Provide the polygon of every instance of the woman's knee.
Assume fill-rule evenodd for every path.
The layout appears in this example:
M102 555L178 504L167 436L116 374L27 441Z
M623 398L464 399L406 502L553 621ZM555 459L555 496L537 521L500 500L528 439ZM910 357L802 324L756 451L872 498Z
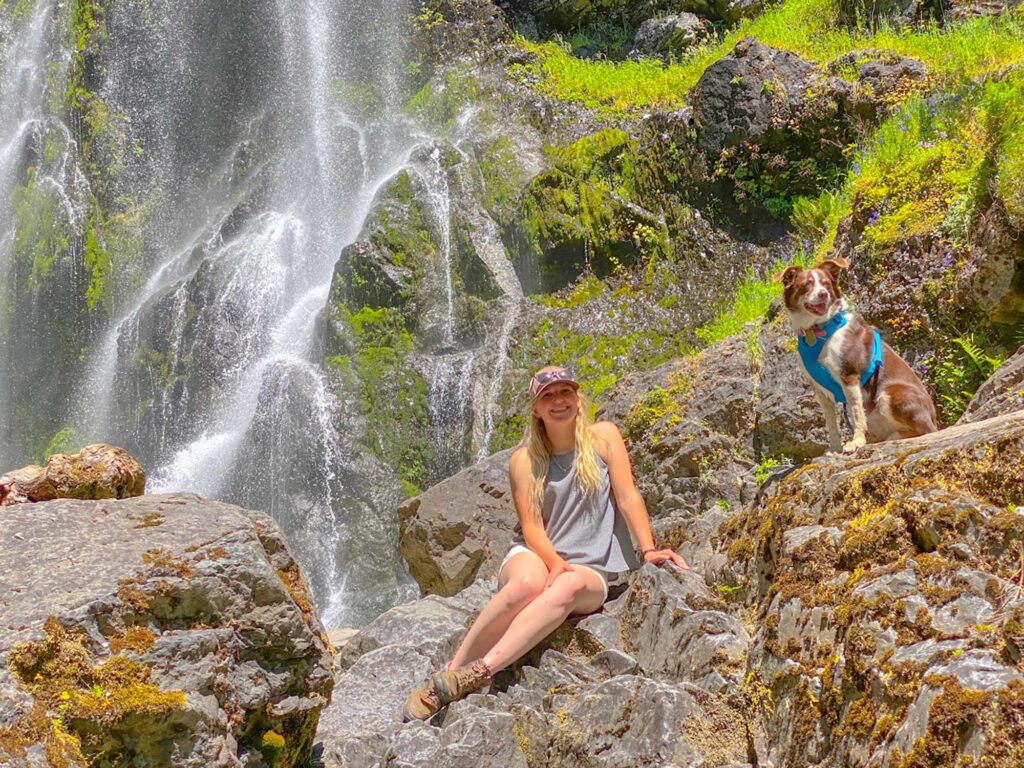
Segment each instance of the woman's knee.
M533 600L544 591L546 578L543 573L530 571L522 574L518 574L507 583L502 591L510 608L521 608Z
M560 574L550 588L553 599L567 607L569 607L579 600L588 591L588 583L584 575L576 571Z

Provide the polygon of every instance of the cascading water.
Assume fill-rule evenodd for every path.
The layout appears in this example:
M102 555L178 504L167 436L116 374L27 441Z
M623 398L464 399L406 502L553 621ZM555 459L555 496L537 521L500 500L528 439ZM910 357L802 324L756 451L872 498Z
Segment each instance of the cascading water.
M396 553L394 509L401 498L392 474L359 445L360 416L333 395L319 363L320 326L340 251L357 238L380 190L403 168L418 176L427 191L441 241L420 366L430 387L429 407L438 460L432 474L439 479L460 469L493 426L494 385L480 398L473 381L486 368L499 376L512 320L502 322L495 362L457 332L454 307L451 190L441 151L432 138L402 115L406 0L237 0L122 0L105 11L103 44L95 54L91 102L109 122L102 131L67 120L51 95L64 92L52 62L70 66L66 15L53 0L37 0L18 35L5 28L0 98L0 205L6 214L28 181L44 187L57 208L68 268L82 272L83 203L90 195L118 200L120 221L133 237L132 261L116 265L119 282L99 307L54 310L83 315L49 401L59 404L49 421L31 425L43 438L68 423L83 442L107 441L126 446L150 471L149 491L188 490L267 511L281 523L296 549L327 624L361 624L396 602L416 594ZM6 279L0 296L0 335L6 359L0 366L0 406L24 402L24 377L10 361L24 355L44 318L30 316L17 324L6 311L19 301L17 282ZM507 299L500 305L512 315L521 292L503 253L485 256ZM0 277L25 276L13 266L21 225L0 225ZM91 191L75 150L88 130L91 150L110 166ZM13 433L0 434L0 460L11 466L39 448L18 448ZM68 346L66 328L45 337L33 374L45 366L46 347ZM491 250L501 247L489 221L477 223ZM68 290L86 295L80 274ZM40 146L45 138L71 160ZM0 428L26 428L27 419Z

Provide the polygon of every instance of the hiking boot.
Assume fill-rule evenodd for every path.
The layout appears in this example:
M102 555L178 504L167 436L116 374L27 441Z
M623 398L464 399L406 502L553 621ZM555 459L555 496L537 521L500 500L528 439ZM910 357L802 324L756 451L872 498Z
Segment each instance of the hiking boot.
M403 720L407 722L414 720L427 720L434 716L441 708L452 702L481 689L491 682L492 673L482 659L456 669L446 669L437 673L426 683L408 696L403 709Z
M411 693L408 697L403 708L403 722L409 722L413 720L427 720L439 711L443 705L437 694L433 679Z
M455 669L446 669L434 675L433 680L434 691L443 706L462 698L487 686L492 678L492 673L483 659L479 659L469 664Z

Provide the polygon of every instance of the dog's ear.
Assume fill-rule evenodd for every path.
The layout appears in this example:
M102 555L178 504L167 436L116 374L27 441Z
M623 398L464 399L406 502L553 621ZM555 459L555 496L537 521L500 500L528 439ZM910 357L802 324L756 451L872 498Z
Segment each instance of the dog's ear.
M838 283L838 279L841 271L849 268L849 263L844 257L836 257L824 261L817 267L829 273L835 283Z
M795 265L791 265L773 275L772 279L777 282L781 281L785 287L789 287L793 282L797 274L802 271L802 267Z

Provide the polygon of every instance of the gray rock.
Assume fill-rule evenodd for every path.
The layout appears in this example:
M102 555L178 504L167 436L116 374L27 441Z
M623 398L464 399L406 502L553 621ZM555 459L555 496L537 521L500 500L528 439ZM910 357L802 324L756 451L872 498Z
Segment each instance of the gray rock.
M746 743L737 717L720 730L722 723L702 706L705 702L714 707L713 700L699 688L685 685L673 686L639 677L620 676L582 691L573 703L564 710L565 727L557 729L546 748L552 765L584 764L604 768L644 765L706 765L707 752L713 751L720 758L742 759L746 754ZM532 738L533 734L527 729L525 736Z
M425 681L435 667L431 659L412 646L390 645L373 650L359 658L348 670L340 675L335 685L334 706L327 709L320 720L318 736L325 745L323 760L326 768L370 765L382 756L394 736L401 727L401 709L409 693Z
M755 386L745 340L732 337L691 358L667 363L651 371L621 377L612 395L608 397L597 415L621 425L631 452L637 483L652 518L672 517L681 520L701 514L721 504L736 509L753 497L754 487L749 473L754 464L751 445ZM683 539L685 526L676 523L667 533L670 541Z
M918 590L918 582L914 570L907 569L896 573L873 579L868 579L859 583L853 591L854 595L862 598L869 602L874 601L881 596L896 598L910 595Z
M94 668L112 657L141 664L152 685L165 692L181 691L181 702L153 712L128 712L131 728L119 728L117 719L68 721L70 737L79 740L85 730L102 734L111 750L121 749L147 764L164 763L173 750L174 765L235 766L252 764L259 756L240 744L271 730L286 739L286 760L308 759L320 711L328 702L333 684L326 636L313 608L307 586L275 523L266 515L182 493L123 500L57 501L11 507L0 516L0 608L0 720L17 728L31 695L9 665L12 650L27 643L79 644ZM64 683L72 697L90 695L89 681L74 676Z
M809 155L821 150L823 143L843 120L843 104L850 101L853 87L837 78L828 77L814 65L791 53L770 48L751 38L745 38L737 44L732 54L711 65L701 77L692 94L695 118L698 125L700 146L710 156L716 157L725 149L744 142L755 142L766 148L783 140ZM799 129L780 132L779 126L792 121L800 125ZM826 135L818 133L825 126Z
M935 631L948 636L965 635L973 626L991 623L994 615L993 609L987 600L973 595L965 595L940 608L934 613L931 625Z
M799 553L805 546L822 541L833 549L837 547L842 537L841 531L834 526L826 527L818 525L798 526L784 532L782 538L783 554L799 557Z
M591 636L606 649L621 649L622 642L621 629L621 622L617 618L606 612L592 614L583 618L576 626L578 630L587 632Z
M713 596L702 579L690 572L684 572L670 566L659 568L647 565L641 569L615 611L624 629L625 651L635 657L646 674L673 680L692 682L715 691L720 690L736 678L744 664L750 637L737 618L718 610L723 604Z
M613 677L621 675L636 675L639 671L639 665L633 657L617 649L608 649L592 656L589 663L607 677Z
M641 23L634 35L630 57L651 56L669 52L677 54L705 39L708 35L708 30L703 21L693 13L684 12L675 16L648 19Z
M475 615L491 597L495 585L489 580L482 580L453 598L442 598L435 596L396 607L384 613L353 636L337 654L338 669L347 669L361 656L386 645L414 646L435 665L439 666L450 658L458 641L467 629Z
M454 595L480 577L495 577L501 561L507 553L518 519L512 504L508 483L508 463L511 450L495 454L482 462L468 468L403 504L398 511L401 529L400 546L410 570L424 594Z

